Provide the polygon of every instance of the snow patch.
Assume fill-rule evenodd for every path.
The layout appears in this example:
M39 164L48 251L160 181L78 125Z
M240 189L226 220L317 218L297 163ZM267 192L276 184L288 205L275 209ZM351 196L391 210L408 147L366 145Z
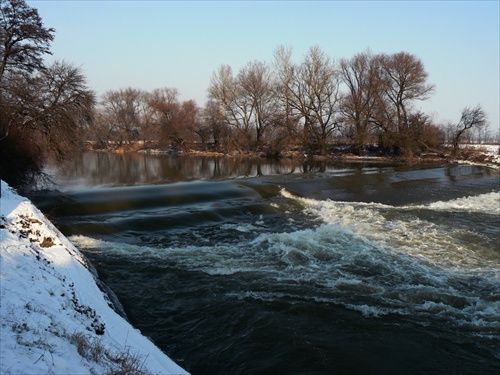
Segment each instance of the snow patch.
M473 165L477 165L491 167L489 168L500 170L500 145L496 144L465 144L467 145L462 145L462 149L471 150L474 152L466 153L467 156L462 160L457 160L457 162L462 163Z

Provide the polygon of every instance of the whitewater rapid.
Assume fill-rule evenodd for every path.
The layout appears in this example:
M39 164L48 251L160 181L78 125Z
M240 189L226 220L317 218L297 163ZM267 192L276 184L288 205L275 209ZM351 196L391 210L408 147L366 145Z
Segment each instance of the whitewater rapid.
M500 208L500 191L423 205L394 206L375 203L345 202L300 198L283 189L279 198L269 203L286 214L297 209L314 224L303 227L292 218L293 224L288 231L272 231L272 222L261 216L250 223L223 224L217 230L242 234L242 241L211 243L200 238L199 244L172 243L172 247L117 243L81 236L70 237L76 245L89 251L119 253L125 256L153 262L164 262L191 271L195 270L211 275L229 275L242 278L255 278L260 284L275 285L269 288L263 287L252 290L227 292L229 298L273 300L284 298L297 298L337 304L362 313L365 317L400 316L425 326L428 321L439 321L447 329L459 329L466 333L493 339L498 338L500 331L500 252L496 243L498 227ZM487 228L482 230L457 221L465 216L470 220L481 220Z

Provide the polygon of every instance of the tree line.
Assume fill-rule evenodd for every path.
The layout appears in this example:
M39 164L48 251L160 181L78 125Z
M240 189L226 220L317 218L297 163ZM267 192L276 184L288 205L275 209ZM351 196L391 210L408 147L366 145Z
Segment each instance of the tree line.
M292 48L280 46L275 51L273 64L252 60L235 74L230 65L222 65L213 73L208 90L208 100L202 109L193 100L179 102L179 92L174 88L163 88L147 92L132 88L110 91L104 94L97 106L93 142L98 147L127 147L138 141L149 147L177 149L190 149L195 148L225 152L237 151L242 153L258 151L270 156L279 156L291 150L297 150L309 154L328 155L339 145L348 146L350 152L360 155L367 153L374 146L385 153L411 158L420 153L438 150L444 142L457 146L464 133L471 128L483 129L487 122L486 115L480 106L464 109L460 122L450 131L450 126L437 126L430 116L415 108L417 102L427 100L434 91L434 86L428 83L428 75L421 60L406 51L393 54L374 54L369 51L362 52L349 59L343 58L336 62L317 46L313 46L299 63L292 62Z
M487 132L487 116L481 106L464 108L456 124L436 124L429 115L417 109L417 104L428 99L434 92L423 63L418 57L407 52L374 54L368 50L349 58L333 59L317 46L312 46L299 62L293 61L293 48L282 46L276 48L272 62L251 61L236 72L228 65L221 65L213 74L207 89L208 99L202 108L194 100L180 101L178 89L167 87L146 91L130 87L106 92L98 98L79 68L63 61L45 64L44 57L49 54L55 30L45 27L36 9L27 5L24 0L0 0L0 151L2 159L1 177L24 180L39 173L48 158L64 159L67 154L87 143L95 149L120 149L155 148L173 151L194 150L244 154L251 152L277 157L294 152L310 155L328 155L342 147L355 154L362 155L372 151L409 158L424 152L441 152L443 144L451 144L455 154L464 137Z

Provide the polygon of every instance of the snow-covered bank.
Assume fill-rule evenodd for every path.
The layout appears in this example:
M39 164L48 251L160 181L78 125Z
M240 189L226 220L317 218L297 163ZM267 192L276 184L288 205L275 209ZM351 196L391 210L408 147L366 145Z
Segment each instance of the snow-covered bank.
M463 145L462 150L465 148L466 152L463 152L462 159L456 162L461 163L472 165L477 165L484 166L495 169L500 170L500 145L496 144L466 144L468 145Z
M44 216L29 200L20 196L2 180L0 203L0 297L1 301L0 312L1 319L0 334L0 374L106 374L110 373L131 374L188 374L175 363L158 348L112 309L109 300L97 286L95 277L89 270L86 259Z

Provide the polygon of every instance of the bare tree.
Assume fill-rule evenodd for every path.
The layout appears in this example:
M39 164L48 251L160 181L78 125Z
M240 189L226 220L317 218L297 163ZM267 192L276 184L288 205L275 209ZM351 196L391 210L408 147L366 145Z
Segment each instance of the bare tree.
M94 111L93 121L92 122L84 133L84 139L91 143L93 149L100 150L105 150L110 148L114 143L114 136L113 129L109 125L109 118L108 114L104 111L102 107L97 107Z
M87 87L86 79L80 69L67 63L57 61L49 66L40 73L39 77L35 77L36 81L30 88L36 87L38 94L34 101L36 108L36 112L28 123L32 127L45 134L46 145L51 156L55 156L62 159L70 152L80 148L82 142L81 133L92 121L95 98L94 92Z
M296 68L292 60L293 49L291 47L279 46L274 53L275 89L279 107L278 110L281 126L284 130L280 132L284 137L288 138L288 142L292 147L296 145L295 140L302 138L299 130L301 118L300 111L295 109L293 93L292 89L294 86L294 80Z
M196 134L195 129L199 129L200 117L200 109L194 100L188 100L181 103L178 115L177 124L177 128L179 131L177 134L177 138L173 139L176 144L183 148L186 148L188 144L192 144L194 140L192 135Z
M87 87L85 78L79 69L67 63L57 61L41 71L28 77L20 75L10 77L8 93L3 96L4 101L10 109L9 114L11 121L18 129L28 132L39 132L47 136L54 136L58 134L62 137L66 136L73 142L74 131L83 129L90 121L92 117L95 100L95 93Z
M355 147L355 151L359 154L363 153L364 146L367 144L370 133L370 128L373 122L376 93L377 88L376 81L377 58L368 51L356 55L349 60L343 58L340 62L340 72L341 78L347 89L347 93L343 96L341 104L341 110L343 117L343 121L346 126L352 129L352 137Z
M171 145L178 146L182 143L184 129L182 129L182 126L179 121L179 114L181 106L179 99L179 93L178 89L165 87L153 90L147 97L147 102L150 108L152 108L155 114L157 131L158 130L160 145L170 147Z
M219 108L219 112L223 119L223 122L229 125L231 129L229 136L232 144L242 153L245 146L249 146L251 139L250 129L251 111L250 112L251 103L247 100L239 100L238 85L236 79L233 75L231 66L226 65L221 65L217 71L213 73L208 91L210 100L214 101Z
M16 93L11 92L15 86L17 91L22 80L17 76L22 73L28 74L44 68L43 55L50 54L50 43L53 39L54 28L45 28L37 10L27 5L24 0L0 0L0 96L4 96L4 100L0 100L0 107L6 115L10 109L4 104L6 99L11 102ZM8 136L11 126L14 125L12 115L8 120L4 120L2 124L3 134L0 134L0 139ZM5 83L5 76L10 72L10 78Z
M189 128L199 139L201 145L205 150L209 147L209 143L213 140L212 136L212 132L209 120L209 116L210 112L208 108L209 104L207 102L205 108L198 108L197 119Z
M94 92L87 87L86 80L79 69L67 63L61 62L55 62L44 69L28 76L9 74L8 87L0 98L5 109L0 122L7 121L10 126L10 132L6 132L0 141L4 166L8 168L10 159L15 158L15 166L22 170L21 166L25 161L29 161L25 166L28 172L38 173L47 159L53 157L60 161L64 159L67 154L81 147L82 141L81 137L82 133L92 120L95 98ZM23 150L20 155L18 150Z
M391 55L382 54L378 56L378 64L377 99L374 120L383 132L384 143L394 147L408 156L412 157L416 140L411 137L411 124L409 120L415 100L426 100L434 90L434 86L427 83L428 74L425 70L422 62L415 56L406 52L401 52Z
M157 121L158 116L156 110L150 106L149 99L151 94L148 92L144 92L142 100L140 102L141 108L140 113L141 111L140 138L144 145L153 145L157 144L160 137L160 131Z
M229 132L227 124L222 113L221 108L217 101L211 98L206 104L203 111L202 120L202 130L208 137L212 137L214 149L220 151L229 152L229 144L228 140L229 136Z
M423 100L427 99L434 89L433 85L427 84L428 75L424 68L423 63L414 55L404 52L400 52L392 55L380 55L380 77L379 84L382 91L394 108L396 113L396 124L400 132L403 132L408 122L409 111L414 100Z
M453 153L455 156L458 154L459 144L461 139L469 130L474 128L478 129L486 127L488 125L487 116L485 112L480 105L475 106L477 107L471 108L469 107L462 109L460 121L456 124L455 131L453 139Z
M299 113L303 121L304 127L304 140L306 145L314 150L317 149L323 154L327 154L328 141L333 132L339 125L337 116L339 109L340 98L339 91L339 75L332 61L317 45L311 48L301 64L292 69L292 77L288 89L290 94L289 103L295 111Z
M136 89L130 88L109 91L104 94L101 101L101 108L107 121L109 127L113 136L113 140L120 146L127 145L128 148L133 141L137 141L139 137L141 125L142 105L144 98L144 93L140 90Z
M240 70L237 79L239 96L237 100L247 102L250 104L247 108L250 113L251 126L255 129L256 148L261 148L265 130L276 123L276 118L279 112L274 85L274 78L268 65L262 62L255 61L248 64Z
M28 6L24 0L0 0L0 83L3 79L4 75L7 70L31 73L31 72L44 68L43 55L50 54L50 43L53 39L55 30L52 28L45 28L41 18L38 13L37 9Z

